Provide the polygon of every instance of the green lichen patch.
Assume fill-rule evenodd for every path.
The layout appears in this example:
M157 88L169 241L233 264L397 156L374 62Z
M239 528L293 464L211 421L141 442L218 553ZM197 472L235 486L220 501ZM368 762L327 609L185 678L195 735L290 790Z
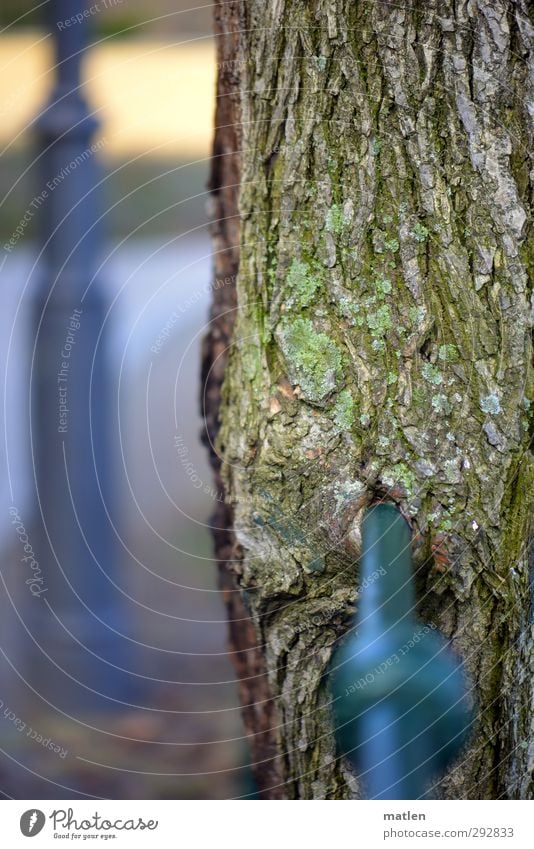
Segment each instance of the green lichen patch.
M318 264L314 262L313 266L299 259L295 258L292 262L286 275L285 282L287 288L286 307L299 309L308 307L314 299L323 282L323 272L322 267Z
M412 323L417 327L421 325L425 319L426 315L426 310L424 306L416 307L409 307L409 316Z
M338 308L339 306L339 312L343 318L347 318L352 326L363 326L364 322L364 318L361 311L361 307L359 303L351 301L350 299L343 297L339 300Z
M439 370L436 366L429 362L424 362L422 366L422 375L425 380L433 385L438 386L442 384L443 378Z
M442 533L451 531L453 528L453 521L449 518L442 518L436 526L438 531Z
M367 324L372 336L375 338L379 338L385 336L386 332L392 328L393 324L390 311L388 305L382 305L376 312L367 314Z
M392 289L392 284L390 279L383 277L379 277L374 282L375 288L379 296L384 296L391 293Z
M425 242L428 236L429 232L428 228L419 222L417 222L414 226L412 234L416 241L421 242Z
M327 334L317 331L310 320L300 317L291 322L285 322L280 333L280 343L286 362L289 377L292 383L299 384L305 397L316 404L323 405L326 399L336 387L337 383L341 376L342 356L341 351L337 345Z
M382 141L379 139L375 137L371 142L371 154L374 156L378 156L382 148Z
M431 400L432 407L436 412L445 414L446 415L450 414L452 410L452 406L446 395L440 393L433 396Z
M325 224L327 231L337 234L341 233L345 223L343 212L338 204L333 204L329 209L326 216L326 222Z
M375 254L392 253L398 252L400 246L398 240L389 236L386 232L379 228L377 228L372 233L372 237L373 247Z
M496 393L492 393L488 395L480 398L480 408L484 413L491 414L497 414L501 412L501 406L499 397Z
M343 390L339 395L334 408L334 422L341 430L350 430L354 424L354 400L349 390Z
M439 348L438 355L439 359L444 362L458 362L459 358L458 350L455 345L449 344L442 344Z
M398 252L400 246L399 242L396 238L387 239L384 243L384 247L386 251L394 253Z
M397 463L389 470L382 473L382 481L388 486L393 487L400 484L409 497L413 494L416 482L416 475L410 470L406 464L402 463Z

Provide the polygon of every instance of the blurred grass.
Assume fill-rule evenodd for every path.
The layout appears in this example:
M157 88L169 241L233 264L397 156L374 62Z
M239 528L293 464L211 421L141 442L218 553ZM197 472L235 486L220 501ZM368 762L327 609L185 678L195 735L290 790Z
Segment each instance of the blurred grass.
M105 170L107 176L102 187L102 212L116 204L103 219L106 236L114 240L135 232L137 237L162 234L176 235L206 224L205 204L207 195L203 193L208 179L209 162L191 164L174 160L164 161L143 157L134 162L116 161L108 164ZM10 237L32 199L42 188L37 167L24 174L32 159L32 149L27 147L0 158L0 203L10 193L0 207L0 237L4 240ZM36 237L36 217L29 222L21 245Z
M148 7L145 0L116 0L104 9L92 21L97 36L106 35L119 35L122 29L135 25L152 34L164 34L167 38L171 34L189 33L210 34L212 30L212 16L213 6L209 3L194 5L188 0L153 0ZM29 26L39 26L43 20L43 7L33 0L2 0L0 11L0 27L12 25L18 28ZM91 6L95 0L88 0L87 6Z

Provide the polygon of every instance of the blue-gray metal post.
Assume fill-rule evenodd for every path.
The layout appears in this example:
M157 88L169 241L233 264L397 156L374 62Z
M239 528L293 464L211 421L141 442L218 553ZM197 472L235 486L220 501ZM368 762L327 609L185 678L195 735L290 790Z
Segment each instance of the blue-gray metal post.
M415 614L415 596L411 559L411 530L399 510L392 503L376 505L368 509L363 519L359 609L350 634L333 656L331 678L336 737L340 753L349 759L360 774L369 799L418 799L426 794L429 783L450 763L465 741L471 720L461 660L452 653L443 638L430 626L419 621Z
M106 507L116 519L111 502L109 437L112 418L104 333L100 339L106 308L100 281L95 278L101 248L98 151L103 143L94 138L98 123L89 112L81 85L81 63L88 36L88 21L83 0L51 0L46 5L48 24L56 47L56 81L49 103L34 122L39 144L39 185L35 194L41 223L42 246L35 323L35 346L32 377L32 438L39 511L41 559L44 565L43 593L34 600L42 606L36 613L41 644L66 675L35 650L36 664L41 669L40 686L58 702L106 709L111 703L91 693L96 690L114 699L123 694L127 679L112 666L122 664L121 638L114 632L124 627L120 594L110 581L121 582L117 574L117 550ZM88 689L74 683L78 678Z

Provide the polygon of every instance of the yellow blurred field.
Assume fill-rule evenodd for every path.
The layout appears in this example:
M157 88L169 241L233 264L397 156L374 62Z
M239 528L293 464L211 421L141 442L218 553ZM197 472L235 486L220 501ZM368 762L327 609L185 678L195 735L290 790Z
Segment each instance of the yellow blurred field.
M106 40L88 50L84 68L84 84L89 103L99 114L106 143L102 150L103 157L126 159L150 151L150 155L157 158L200 158L209 155L212 131L215 85L215 54L213 42L205 38L189 38L184 44L154 40ZM27 126L45 101L53 79L51 68L53 53L51 37L43 32L33 31L28 33L0 36L0 144L3 151L7 145L20 145L27 137Z

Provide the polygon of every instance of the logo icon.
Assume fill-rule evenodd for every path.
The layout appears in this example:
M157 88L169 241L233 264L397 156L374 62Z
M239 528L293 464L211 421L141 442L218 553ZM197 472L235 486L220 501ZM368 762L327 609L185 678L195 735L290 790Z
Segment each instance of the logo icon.
M37 809L30 809L22 814L20 821L20 828L23 835L27 837L33 837L40 833L45 824L46 818L44 813Z

